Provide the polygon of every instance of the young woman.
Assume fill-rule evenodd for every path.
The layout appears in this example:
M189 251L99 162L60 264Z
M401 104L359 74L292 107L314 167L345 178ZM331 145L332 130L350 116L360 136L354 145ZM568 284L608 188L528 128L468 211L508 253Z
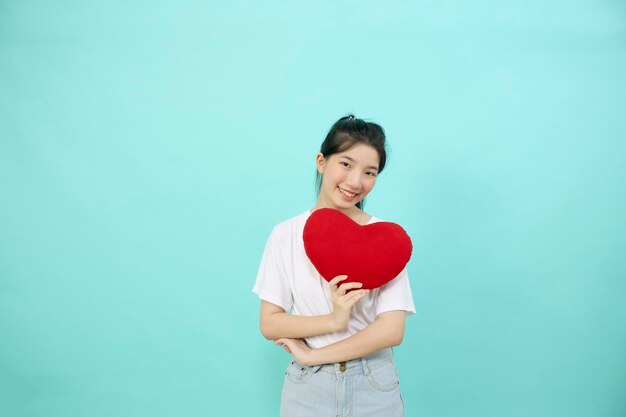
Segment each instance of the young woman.
M307 218L314 210L325 207L339 210L361 225L370 224L380 220L363 211L364 198L370 193L386 162L385 135L381 126L350 116L341 118L332 126L316 156L318 200L314 208L280 223L273 228L265 248L253 290L261 299L260 328L263 335L294 355L285 373L280 410L281 417L329 416L388 417L403 416L404 412L397 371L391 347L399 345L403 339L406 315L415 314L415 310L406 267L396 278L379 288L371 290L360 289L361 283L342 283L347 277L341 274L328 282L319 275L305 253L302 234Z

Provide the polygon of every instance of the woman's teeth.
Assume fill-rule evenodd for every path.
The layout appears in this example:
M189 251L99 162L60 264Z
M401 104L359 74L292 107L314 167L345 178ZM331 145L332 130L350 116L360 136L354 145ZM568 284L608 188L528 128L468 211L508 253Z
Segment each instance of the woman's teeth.
M340 191L341 192L348 197L353 197L357 195L355 193L351 193L338 187L338 188Z

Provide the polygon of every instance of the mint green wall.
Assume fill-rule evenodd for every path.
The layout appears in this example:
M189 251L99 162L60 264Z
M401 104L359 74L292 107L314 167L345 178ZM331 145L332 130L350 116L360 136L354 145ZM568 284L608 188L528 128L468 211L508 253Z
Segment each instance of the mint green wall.
M408 417L614 417L626 415L626 310L624 306L626 234L626 7L619 1L390 2L358 1L291 2L93 1L4 1L0 3L0 413L6 417L276 416L283 374L289 355L262 338L258 330L258 300L251 290L264 244L272 225L313 206L314 155L331 123L348 112L380 122L386 128L392 151L388 166L367 203L367 212L406 226L416 246L409 270L418 313L408 320L405 341L396 351Z

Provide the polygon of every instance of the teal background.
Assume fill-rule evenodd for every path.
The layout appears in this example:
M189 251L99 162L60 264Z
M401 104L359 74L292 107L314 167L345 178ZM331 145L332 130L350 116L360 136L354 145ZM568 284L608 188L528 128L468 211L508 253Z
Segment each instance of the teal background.
M408 417L626 416L626 283L626 122L626 5L620 1L422 1L216 2L184 1L1 1L0 11L0 415L9 417L138 416L277 416L283 373L290 356L262 337L258 329L258 300L251 290L265 241L273 225L314 205L314 156L332 122L349 112L384 125L391 149L389 164L366 203L366 212L402 224L412 236L415 251L408 269L418 314L408 319L404 343L395 350Z

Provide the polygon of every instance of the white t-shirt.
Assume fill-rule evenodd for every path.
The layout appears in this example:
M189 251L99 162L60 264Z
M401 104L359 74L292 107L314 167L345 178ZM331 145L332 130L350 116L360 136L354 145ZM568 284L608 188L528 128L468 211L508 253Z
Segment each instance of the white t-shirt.
M266 244L254 287L252 291L264 300L279 306L294 315L311 316L330 314L333 310L332 297L329 283L319 274L306 255L303 239L303 230L310 213L308 209L303 213L282 222L274 227ZM405 310L410 315L416 313L406 267L398 276L381 287L371 290L353 306L348 326L346 330L306 338L307 344L313 348L320 348L344 339L360 331L373 322L380 313L395 310ZM368 224L382 220L372 217Z

